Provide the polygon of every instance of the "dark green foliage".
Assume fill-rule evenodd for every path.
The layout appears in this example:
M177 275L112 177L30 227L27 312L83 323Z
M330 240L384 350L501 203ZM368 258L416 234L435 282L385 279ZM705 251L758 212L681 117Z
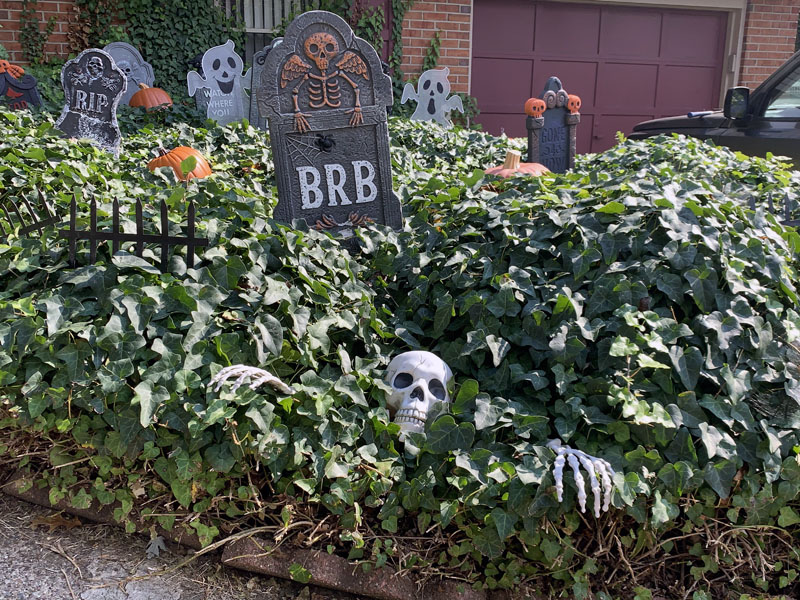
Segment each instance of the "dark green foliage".
M149 0L132 0L124 3L125 29L131 41L140 51L145 59L152 65L156 75L156 85L168 91L175 101L187 96L186 76L191 69L188 62L213 46L224 44L227 39L233 40L240 55L243 55L244 32L239 23L226 17L224 10L211 0L167 0L156 2Z
M88 495L107 504L119 500L118 519L147 511L133 491L160 502L158 522L172 527L171 509L201 513L191 526L207 543L220 536L221 522L263 509L263 499L278 505L261 516L287 527L298 510L318 521L327 516L336 534L319 543L351 558L459 575L492 587L551 588L581 599L605 590L629 598L638 593L636 577L614 575L622 560L664 563L663 585L791 593L798 556L783 543L800 521L796 512L800 478L796 414L798 391L797 232L780 227L771 215L746 209L748 198L797 197L800 177L776 160L747 159L693 140L666 138L624 143L602 155L581 157L573 173L500 182L482 175L519 141L391 119L395 187L405 206L407 225L400 233L380 228L362 233L363 252L354 257L325 235L275 224L269 218L276 200L271 155L265 133L239 125L209 129L154 124L126 140L118 161L94 148L61 140L41 117L0 113L0 199L41 190L63 210L75 189L80 196L83 223L89 194L102 201L99 219L108 226L111 199L146 201L146 227L155 227L155 203L166 198L177 231L189 198L198 205L199 232L214 243L196 270L187 271L179 249L168 275L127 254L111 258L103 247L97 265L67 269L65 244L53 234L0 244L0 387L5 447L12 448L18 427L55 439L49 463L70 465L46 476L54 498L86 503L77 481L89 481ZM456 374L452 406L407 443L419 452L404 452L385 407L381 372L392 356L408 348L428 348L443 355ZM556 438L609 460L617 471L612 514L582 523L569 479L564 507L555 501L547 439ZM143 167L157 139L165 145L190 144L210 157L216 175L178 187L169 172L151 174ZM207 382L221 367L237 363L262 365L298 390L290 399L268 390L212 391ZM711 553L709 523L729 537ZM757 553L744 538L752 532L764 533ZM613 542L595 537L594 528L613 531Z

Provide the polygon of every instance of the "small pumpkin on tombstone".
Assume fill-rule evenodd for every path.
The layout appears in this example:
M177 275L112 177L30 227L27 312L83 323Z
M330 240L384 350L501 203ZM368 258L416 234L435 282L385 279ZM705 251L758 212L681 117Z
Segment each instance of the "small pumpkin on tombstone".
M173 101L167 92L160 88L155 87L151 87L144 83L139 83L140 90L131 97L129 104L132 107L143 107L147 111L165 109L173 105Z
M181 146L169 151L160 146L157 150L158 156L147 163L149 170L153 172L156 168L163 167L171 167L177 179L181 181L187 181L191 179L199 179L204 178L212 174L212 170L208 162L200 152L192 148L184 146ZM192 165L189 159L193 159L194 164Z
M488 169L484 172L491 175L496 175L502 178L506 178L521 175L539 176L550 171L547 167L539 163L525 163L521 162L521 153L516 150L507 150L504 164L499 166Z

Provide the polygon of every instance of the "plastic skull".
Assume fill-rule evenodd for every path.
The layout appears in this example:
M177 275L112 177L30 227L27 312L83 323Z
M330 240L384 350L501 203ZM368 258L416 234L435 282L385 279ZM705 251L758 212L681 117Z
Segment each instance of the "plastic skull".
M328 68L330 62L338 55L339 51L338 43L334 37L327 33L314 33L307 38L305 42L305 51L308 57L314 61L321 72L325 72Z
M90 75L94 79L100 77L103 73L103 61L98 57L93 57L89 59L87 65L87 69Z
M576 95L568 94L567 108L571 114L577 114L581 106L581 99Z
M394 422L399 424L402 430L408 432L423 432L430 408L436 402L450 402L447 387L453 374L447 364L434 354L424 351L409 351L396 356L389 364L384 380L393 390L387 401L387 405L394 414Z
M532 117L538 118L542 116L546 109L546 103L542 100L538 98L530 98L525 104L525 110L526 114Z

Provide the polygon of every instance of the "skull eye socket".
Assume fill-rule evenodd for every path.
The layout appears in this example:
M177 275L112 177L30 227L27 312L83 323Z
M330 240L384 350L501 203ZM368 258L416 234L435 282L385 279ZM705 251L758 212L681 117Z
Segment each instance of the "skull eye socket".
M220 68L221 64L220 60L219 59L215 59L212 65L212 69L216 71L217 70Z
M309 51L313 54L317 54L320 50L320 48L316 43L312 43L309 47Z
M424 84L423 83L423 88L424 90L428 90L430 88L431 82L430 80L426 80Z
M429 385L429 389L436 399L442 401L446 398L446 391L444 386L442 382L437 379L432 379Z
M409 387L413 382L413 376L409 373L400 373L394 378L393 386L398 389L403 389Z
M232 69L236 67L236 63L233 57L229 57L228 59L228 63Z
M437 89L440 94L442 93L444 89L442 83L440 82L438 83L437 84Z
M333 53L333 52L335 49L334 45L332 43L328 43L325 47L325 50L329 53Z

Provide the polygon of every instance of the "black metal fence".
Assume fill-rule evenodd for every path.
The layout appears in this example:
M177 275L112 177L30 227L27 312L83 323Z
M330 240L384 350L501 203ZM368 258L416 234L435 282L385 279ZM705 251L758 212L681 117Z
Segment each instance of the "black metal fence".
M0 202L0 210L7 223L0 219L0 235L6 236L19 225L19 235L25 235L37 230L41 233L42 229L48 226L55 225L59 220L45 198L41 191L37 191L40 205L36 211L29 201L24 197L16 199L7 198Z
M792 219L792 214L797 212L800 207L797 202L792 202L787 194L783 197L782 208L779 212L775 206L771 195L768 195L767 208L770 213L782 218L780 222L785 226L800 227L800 219ZM749 201L749 208L754 211L756 210L756 200L752 196Z
M59 231L59 236L69 240L69 262L72 267L77 266L76 257L77 241L88 240L90 252L89 261L92 265L96 260L98 244L104 241L112 241L112 253L119 252L122 243L131 242L135 244L135 256L142 257L145 243L154 243L160 246L161 271L166 272L168 268L168 254L170 246L187 245L186 262L188 268L194 267L195 247L208 245L208 239L195 237L195 207L193 202L189 203L187 215L187 237L169 236L168 208L165 201L160 201L160 233L148 234L144 232L142 202L137 200L135 206L135 215L136 233L125 233L120 230L120 209L118 200L114 200L112 206L112 229L103 231L97 229L97 207L94 198L90 203L90 230L77 230L77 202L74 196L71 201L70 210L69 229Z

